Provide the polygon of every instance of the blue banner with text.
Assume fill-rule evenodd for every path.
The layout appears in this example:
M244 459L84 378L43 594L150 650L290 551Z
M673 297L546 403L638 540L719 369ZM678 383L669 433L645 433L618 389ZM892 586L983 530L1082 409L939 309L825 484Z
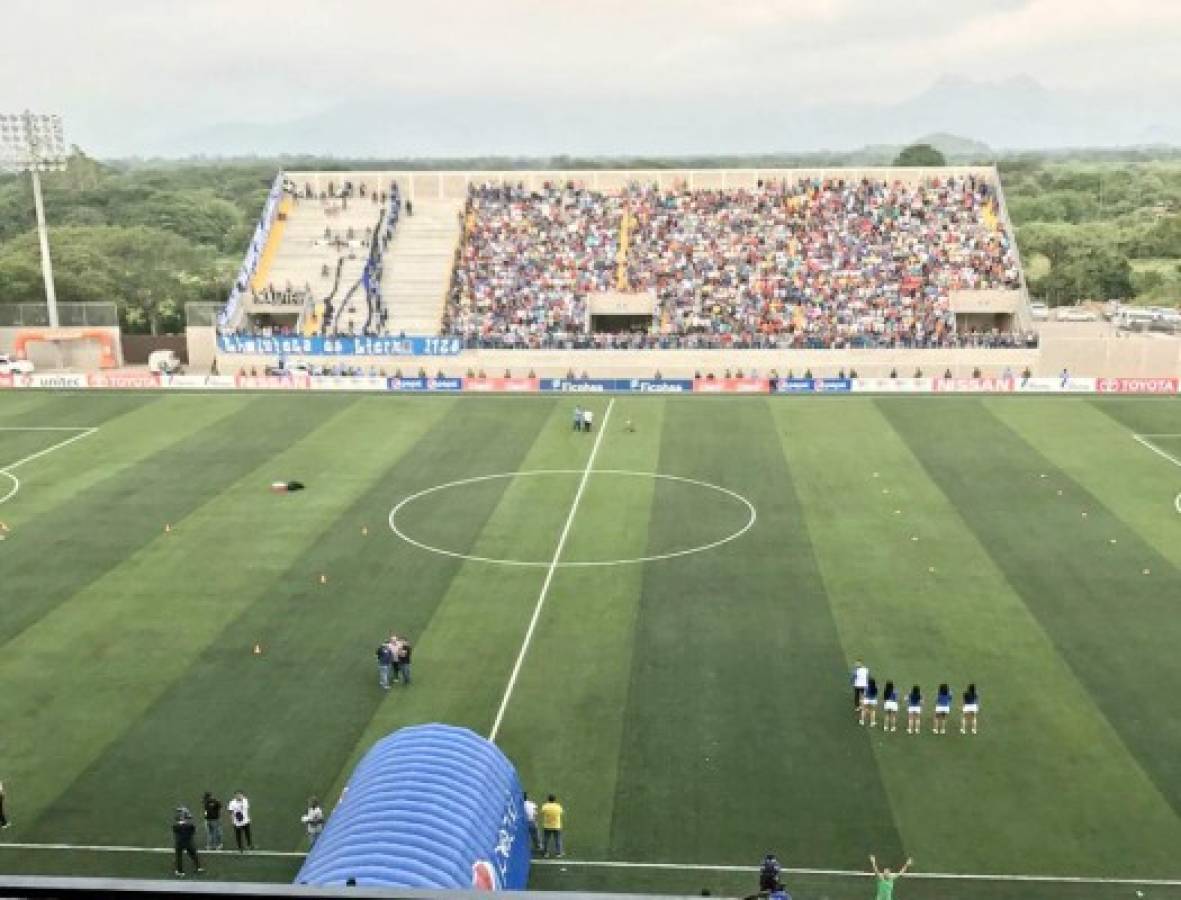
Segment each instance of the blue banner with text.
M317 356L367 356L390 357L413 356L457 356L463 348L459 338L435 337L295 336L272 336L219 334L217 340L219 352L231 354L294 355Z

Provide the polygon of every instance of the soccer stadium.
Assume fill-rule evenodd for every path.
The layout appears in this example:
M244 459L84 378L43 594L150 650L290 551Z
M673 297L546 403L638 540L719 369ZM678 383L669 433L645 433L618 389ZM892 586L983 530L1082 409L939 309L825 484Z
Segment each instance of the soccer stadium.
M1181 723L1173 696L1181 671L1181 338L1175 308L1056 294L1045 288L1064 258L1029 224L1027 162L932 159L808 164L527 165L254 165L240 226L209 226L233 264L216 270L217 301L175 286L200 280L204 258L190 253L177 283L141 287L95 301L75 272L104 277L109 255L132 284L134 261L114 242L121 224L66 206L107 178L141 179L110 193L129 208L161 184L164 218L213 221L213 188L192 208L168 167L105 175L65 144L61 118L26 111L0 123L0 560L0 895L18 897L122 895L430 897L487 890L761 898L1181 898ZM1181 193L1121 220L1148 242L1181 219ZM1137 274L1136 291L1168 293L1170 256L1155 244ZM23 233L8 237L5 204L28 191ZM161 271L179 251L137 223ZM1171 156L1140 178L1171 179ZM108 229L106 250L88 245L90 228ZM1099 272L1103 249L1081 259Z

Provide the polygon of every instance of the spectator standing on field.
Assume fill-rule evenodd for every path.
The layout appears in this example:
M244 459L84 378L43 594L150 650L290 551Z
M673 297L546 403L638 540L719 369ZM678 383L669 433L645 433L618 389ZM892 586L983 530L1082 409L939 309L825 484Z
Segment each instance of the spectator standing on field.
M759 893L771 893L779 883L781 870L781 866L775 854L767 853L761 862L759 874Z
M904 865L894 874L889 868L879 869L874 855L870 854L870 859L876 881L876 891L875 900L893 900L894 881L906 873L912 864L912 859L908 859Z
M391 681L396 684L400 679L400 665L399 656L402 638L392 632L388 642L391 658Z
M556 795L549 793L546 803L542 805L541 810L543 833L543 853L548 858L551 840L553 841L557 858L564 857L562 834L564 809L557 801Z
M181 806L176 809L176 817L172 827L174 837L175 859L175 873L177 877L184 877L183 859L186 854L192 861L196 873L203 872L196 849L195 840L196 827L193 821L190 811L185 807Z
M590 408L583 411L583 431L588 433L592 431L594 413Z
M853 687L853 700L855 712L860 716L860 711L864 694L868 686L869 676L869 668L859 659L855 660L851 679Z
M301 818L301 822L306 826L309 842L309 847L313 847L324 828L325 817L318 798L313 797L308 799L308 806L306 812Z
M396 659L397 671L400 672L403 682L408 687L411 683L411 660L413 648L408 640L402 639L399 643L397 650Z
M221 850L223 846L223 838L220 818L222 810L222 803L209 792L204 792L202 805L207 837L206 850Z
M538 807L534 801L530 800L526 792L523 796L523 803L531 845L531 849L535 852L541 851L541 845L537 822Z
M389 690L390 686L391 672L393 664L393 652L388 642L382 642L376 650L379 680L379 687L383 690Z
M583 429L583 421L584 413L581 405L576 405L573 415L573 430L580 433Z
M249 802L241 790L235 792L234 796L226 807L230 813L238 851L242 853L245 849L254 850L253 846Z

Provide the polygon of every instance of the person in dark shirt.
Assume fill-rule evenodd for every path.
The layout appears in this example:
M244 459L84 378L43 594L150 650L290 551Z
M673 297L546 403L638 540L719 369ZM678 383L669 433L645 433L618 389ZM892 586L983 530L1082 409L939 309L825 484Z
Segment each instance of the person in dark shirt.
M869 727L876 727L876 723L878 699L878 687L875 679L870 677L862 699L862 704L860 716L860 724L864 726L868 721Z
M884 702L883 706L884 712L883 731L897 731L898 695L892 680L887 680L884 691Z
M397 665L405 685L409 686L411 682L411 667L412 647L408 640L404 639L399 644L397 655Z
M781 865L774 854L769 853L764 856L760 866L759 879L759 889L761 893L769 893L778 885L781 869Z
M3 783L0 781L0 829L7 829L11 824L5 813L4 806L4 790Z
M977 734L977 719L979 707L979 700L975 684L971 682L963 695L963 701L960 733L966 735L966 730L969 726L973 735Z
M916 684L912 688L907 698L908 716L908 725L907 734L919 734L921 730L921 718L922 698L919 686Z
M206 850L221 850L223 846L223 839L220 818L222 807L220 800L216 799L211 792L205 792L203 798L203 812L207 837Z
M177 877L184 877L183 859L186 853L192 861L194 868L197 873L203 872L196 849L195 842L196 827L189 811L185 806L177 807L175 820L172 826L174 837L175 859L175 873Z
M946 728L952 702L952 696L949 687L946 683L942 683L939 687L936 700L933 724L933 734L946 734Z

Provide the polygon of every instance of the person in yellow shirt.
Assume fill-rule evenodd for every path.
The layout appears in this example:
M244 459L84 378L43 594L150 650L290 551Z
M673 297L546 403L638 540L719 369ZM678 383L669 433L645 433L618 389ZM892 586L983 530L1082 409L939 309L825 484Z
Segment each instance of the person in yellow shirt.
M551 840L554 844L557 858L564 857L562 838L563 818L564 811L562 806L558 803L555 794L550 794L540 810L542 819L543 835L542 847L544 856L548 857Z

